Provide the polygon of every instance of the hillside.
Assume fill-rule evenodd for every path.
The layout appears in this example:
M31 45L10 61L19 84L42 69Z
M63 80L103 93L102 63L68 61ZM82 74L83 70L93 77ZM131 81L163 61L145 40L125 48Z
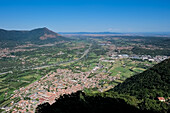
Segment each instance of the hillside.
M153 99L157 99L157 97L170 97L170 59L168 59L164 61L147 70L144 72L127 79L121 84L120 84L114 88L114 91L116 91L120 93L127 94L131 94L129 95L135 96L140 99L146 98Z
M110 93L106 92L102 93L98 93L92 94L94 93L88 94L86 94L80 91L77 92L70 95L64 95L59 98L55 103L51 105L47 103L45 103L41 105L38 106L36 110L36 113L74 113L124 113L128 111L129 111L132 113L152 113L152 111L147 110L143 111L132 105L136 103L136 99L133 97L122 95L121 96L114 92ZM132 104L127 103L124 99L125 97L130 99L134 101L134 103Z
M62 95L58 100L57 98L55 103L51 105L49 103L45 103L41 105L38 105L37 109L36 107L36 113L48 113L46 112L53 113L124 113L128 112L133 113L168 113L168 105L162 102L150 100L151 99L142 100L138 100L135 96L131 96L123 94L119 94L116 92L111 91L107 92L99 93L86 93L79 91L75 93L73 93L70 95Z
M43 40L50 41L48 40L55 41L68 40L67 38L63 37L60 35L46 28L37 28L39 29L35 29L30 31L22 31L10 30L6 30L0 29L0 41L45 41Z

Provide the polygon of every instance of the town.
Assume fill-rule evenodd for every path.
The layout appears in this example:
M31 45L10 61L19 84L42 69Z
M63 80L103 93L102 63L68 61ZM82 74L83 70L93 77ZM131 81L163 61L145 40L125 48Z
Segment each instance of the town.
M113 87L112 85L106 85L102 87L99 83L99 81L104 80L112 81L117 79L117 77L99 74L96 75L92 77L89 77L91 73L92 72L88 72L74 73L71 71L67 69L57 69L56 72L50 73L44 76L38 81L35 82L24 88L25 87L21 87L20 89L14 91L14 95L10 98L12 99L18 97L20 98L20 101L16 103L12 102L11 105L11 107L3 108L7 111L13 109L13 112L11 113L24 112L30 112L34 113L37 106L38 105L47 102L51 104L55 103L55 99L60 97L60 95L69 94L73 93L77 91L82 90L85 88L98 88L98 90L102 92L103 91L107 90ZM105 84L106 82L104 81L103 83Z

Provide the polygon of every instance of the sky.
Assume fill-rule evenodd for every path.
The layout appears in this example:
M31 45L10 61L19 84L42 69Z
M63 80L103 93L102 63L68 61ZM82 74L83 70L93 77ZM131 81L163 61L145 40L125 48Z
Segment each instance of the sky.
M42 27L46 27L56 32L107 32L105 31L114 32L170 32L170 0L0 0L0 28L10 30L29 30Z

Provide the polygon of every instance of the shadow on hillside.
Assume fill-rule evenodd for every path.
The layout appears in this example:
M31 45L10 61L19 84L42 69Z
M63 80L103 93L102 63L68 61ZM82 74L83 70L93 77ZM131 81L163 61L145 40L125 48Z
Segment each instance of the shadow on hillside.
M70 95L64 95L59 98L55 103L50 106L48 103L44 103L44 104L38 106L36 110L36 113L124 113L128 112L133 113L150 113L152 112L144 111L143 111L139 109L134 106L132 106L128 104L122 99L113 98L98 96L99 95L93 96L86 96L83 92L79 91Z

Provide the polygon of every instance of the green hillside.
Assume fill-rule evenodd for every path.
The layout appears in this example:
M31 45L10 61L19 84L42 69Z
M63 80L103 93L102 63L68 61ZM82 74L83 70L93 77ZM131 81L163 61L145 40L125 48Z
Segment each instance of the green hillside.
M170 97L170 59L168 59L164 61L147 70L144 72L137 75L131 77L126 80L121 84L120 84L114 88L114 91L116 91L120 93L127 94L131 94L129 95L135 96L140 99L146 98L153 99L157 99L157 97L163 97L167 98Z
M99 93L86 93L79 91L70 95L64 95L57 99L55 103L51 105L49 103L45 103L41 105L39 105L36 109L36 113L81 113L127 113L153 113L168 113L168 105L165 103L153 100L148 99L142 100L138 99L134 96L131 96L123 94L119 94L116 92L111 91L107 92Z

